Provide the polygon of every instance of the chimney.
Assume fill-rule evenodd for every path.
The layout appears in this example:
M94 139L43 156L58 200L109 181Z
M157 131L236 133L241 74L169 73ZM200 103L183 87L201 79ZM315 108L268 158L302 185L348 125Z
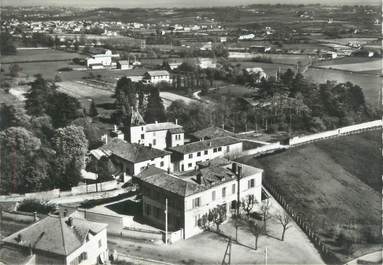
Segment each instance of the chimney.
M209 147L213 146L212 145L210 141L209 142Z
M175 124L178 125L178 119L175 119Z
M198 184L202 184L202 178L203 178L201 173L199 172L196 176L197 180L196 178Z
M238 177L241 178L242 176L242 166L238 166Z
M233 162L235 163L232 163L232 172L235 174L237 174L237 163Z
M103 134L105 135L101 136L101 141L103 141L106 145L108 142L108 138L107 134Z
M64 209L63 214L64 217L67 217L68 211L67 209Z
M118 132L116 131L118 130L117 125L114 125L114 132Z
M37 212L35 212L37 211L33 212L34 222L37 222L38 220Z
M19 233L16 238L16 241L19 243L21 243L22 239L22 235L23 234Z
M155 124L158 124L158 121L155 121Z

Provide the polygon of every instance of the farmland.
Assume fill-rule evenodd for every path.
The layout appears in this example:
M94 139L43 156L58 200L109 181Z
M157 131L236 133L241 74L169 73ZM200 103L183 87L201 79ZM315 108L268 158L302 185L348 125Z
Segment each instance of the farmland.
M352 63L348 63L338 64L335 62L334 64L328 65L320 66L321 68L334 69L348 71L356 72L375 71L378 73L381 72L382 63L381 59L377 59L379 60L372 60L364 62Z
M298 212L304 213L305 217L319 233L320 237L343 263L358 255L369 252L379 247L378 243L381 230L381 199L380 195L381 185L381 159L379 145L382 131L376 131L333 139L306 145L283 152L255 159L251 157L240 158L241 162L265 169L265 181L279 188L281 194L290 205ZM346 246L340 243L339 235L343 233L353 238L351 246Z
M26 62L43 61L48 61L71 60L76 57L84 57L86 56L76 53L72 53L58 50L50 49L33 49L29 50L18 50L16 55L1 56L1 60L3 64L12 63Z

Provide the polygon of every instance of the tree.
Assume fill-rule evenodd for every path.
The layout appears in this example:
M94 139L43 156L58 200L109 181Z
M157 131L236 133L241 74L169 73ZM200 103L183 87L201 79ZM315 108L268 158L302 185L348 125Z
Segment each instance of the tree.
M11 64L9 67L9 71L11 76L14 77L18 77L19 72L23 69L17 64Z
M284 241L285 232L290 228L289 224L291 220L290 216L285 212L278 214L277 218L279 222L282 226L283 229L282 232L281 240Z
M1 161L0 174L0 193L19 192L33 191L37 189L42 182L42 179L33 178L33 174L29 171L30 166L36 167L35 158L39 156L39 152L41 144L40 140L36 137L31 132L24 128L20 127L10 127L5 130L0 132L0 157ZM27 183L35 182L36 185L31 185Z
M43 79L42 75L36 75L36 79L31 83L31 88L25 95L26 99L25 104L25 108L28 114L35 116L40 116L46 113L47 106L50 102L50 96L55 93L55 88L49 85L47 81Z
M0 54L3 55L15 55L17 51L13 41L12 36L10 33L6 32L1 32L0 35Z
M160 93L159 89L155 87L153 87L150 92L150 94L148 98L148 101L146 111L144 116L144 120L148 123L155 122L155 121L162 122L166 121L166 117L165 110L162 100L159 93Z
M22 127L29 128L30 126L30 117L25 113L24 109L21 108L13 105L10 105L3 103L0 106L0 130L2 130L11 127Z
M265 233L267 233L267 220L269 220L271 218L270 213L271 203L269 199L267 199L263 201L261 205L261 213L264 225L263 223L264 234Z
M137 88L131 80L125 77L123 77L118 80L116 87L114 96L116 100L115 101L115 111L112 116L113 121L118 124L122 123L126 126L130 125L128 117L131 115L131 108L136 108L136 100Z
M248 196L244 199L242 199L241 203L242 209L246 212L247 218L248 216L249 218L251 211L257 202L257 200L253 197L255 196Z
M71 124L76 126L80 126L83 128L85 136L88 141L89 147L89 149L94 149L100 147L103 143L101 140L102 132L98 126L94 123L93 123L91 118L87 117L82 117L84 118L78 118L75 120L71 122Z
M255 238L254 245L254 249L257 250L258 246L258 242L259 236L263 233L264 229L264 227L260 224L257 222L253 220L252 219L249 223L249 227L251 232L254 236Z
M89 115L90 117L94 117L98 116L98 113L94 100L92 100L90 106L89 111Z
M219 232L220 230L220 226L226 219L226 207L223 205L219 205L221 206L218 206L209 211L208 219L212 221L216 226L216 231Z
M80 116L81 106L79 102L76 98L70 96L64 93L57 92L49 97L49 101L46 112L52 119L52 123L55 128L58 128L66 126L71 122Z

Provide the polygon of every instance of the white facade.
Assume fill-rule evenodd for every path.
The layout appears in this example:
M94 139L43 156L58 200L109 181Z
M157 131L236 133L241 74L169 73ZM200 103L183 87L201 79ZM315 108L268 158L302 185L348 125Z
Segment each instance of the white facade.
M243 35L239 36L239 40L250 40L255 38L255 34L251 33L252 34Z
M79 264L75 262L82 258L79 257L85 254L82 253L86 253L86 259L79 263L82 265L93 265L98 264L100 254L105 259L103 260L107 260L108 256L107 255L107 230L106 228L94 236L89 233L89 241L86 242L79 248L66 257L66 264L69 265L75 264Z
M184 144L184 132L172 133L172 128L178 128L182 129L182 127L176 124L171 123L167 122L168 123L159 123L142 125L138 126L134 126L130 127L130 142L133 143L143 144L146 146L151 146L154 148L162 150L166 149L168 147L172 147Z
M146 81L152 84L157 84L161 82L164 82L171 83L170 76L169 72L164 70L160 70L162 71L150 71L146 73Z
M204 150L183 154L183 159L174 165L174 171L179 171L181 172L191 170L196 167L197 163L206 161L214 159L214 158L227 156L234 155L239 153L243 151L243 146L242 142L238 142L240 143L236 143L228 145L208 148Z
M98 54L94 55L89 58L87 58L87 67L89 68L93 65L112 66L112 58L115 57L119 57L119 55L117 54L111 54L113 53L109 50L106 50L105 54Z
M203 231L198 225L198 220L212 209L220 205L226 205L227 215L230 215L230 211L233 201L237 201L238 182L235 178L233 181L228 182L205 191L185 198L185 211L184 238L186 239ZM259 173L242 178L239 183L239 194L240 200L245 199L248 195L253 195L257 202L261 203L262 181L262 171L257 172ZM200 207L193 208L193 200L200 197ZM252 186L251 180L254 179L254 186ZM213 193L215 193L215 198L213 201Z

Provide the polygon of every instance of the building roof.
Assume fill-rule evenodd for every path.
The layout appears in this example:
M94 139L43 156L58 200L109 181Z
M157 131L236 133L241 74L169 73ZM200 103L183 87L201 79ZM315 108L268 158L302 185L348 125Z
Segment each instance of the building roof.
M135 143L129 143L117 138L113 138L109 143L99 148L100 149L110 153L121 158L130 162L135 163L146 161L159 157L163 157L172 153L165 151L142 145Z
M159 76L170 75L168 71L164 70L159 70L155 71L148 71L147 73L151 76Z
M56 215L48 215L47 217L13 234L3 239L4 242L9 243L15 246L26 247L30 246L35 249L66 256L82 246L87 237L88 233L97 234L107 227L107 224L92 222L79 218L67 217L63 217ZM68 218L72 218L72 226L68 224Z
M165 171L159 168L152 165L151 165L146 168L140 173L136 176L136 178L142 179L147 177L150 176L158 174L165 173Z
M120 60L117 62L121 65L129 65L130 64L129 60Z
M180 125L176 124L172 122L163 122L161 123L156 123L146 124L145 128L146 132L158 131L165 130L184 128Z
M172 175L165 172L156 172L152 169L146 169L145 176L140 179L141 183L146 183L175 194L185 197L210 189L221 184L235 180L236 176L231 169L231 162L224 164L211 165L199 168L191 172L187 172L179 176ZM251 166L240 164L242 167L242 177L250 176L262 172L263 170ZM200 179L200 182L197 180Z
M4 246L0 248L0 265L13 264L21 265L26 264L33 258L27 250L23 251L10 247L6 246Z
M197 139L209 139L227 136L234 136L234 133L228 131L224 129L219 127L212 126L207 128L206 128L192 133L191 136Z
M233 137L227 136L226 137L222 137L196 142L180 146L173 147L169 148L169 150L174 151L180 153L186 154L218 147L225 146L242 142L242 140Z
M173 128L169 129L169 133L174 134L183 133L184 131L185 130L181 127L182 128Z

